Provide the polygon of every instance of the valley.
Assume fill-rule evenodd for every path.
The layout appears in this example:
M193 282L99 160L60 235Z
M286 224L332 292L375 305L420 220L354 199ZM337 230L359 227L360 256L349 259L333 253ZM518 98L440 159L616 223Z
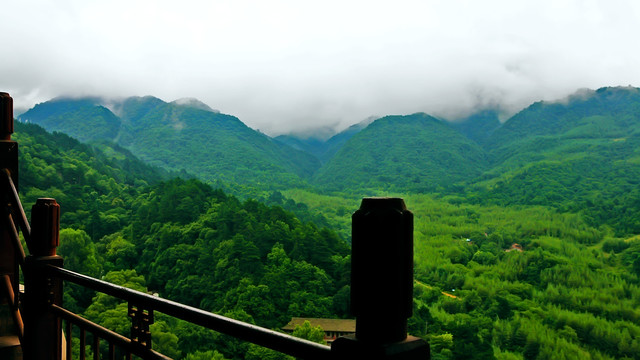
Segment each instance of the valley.
M131 98L115 103L98 98L57 99L38 105L20 116L15 136L21 147L21 194L26 209L40 196L55 197L63 208L60 252L71 269L199 306L204 309L276 329L295 316L348 318L350 218L364 196L401 196L415 217L414 246L414 277L422 286L414 287L414 314L409 323L410 333L430 341L433 359L491 358L504 359L635 359L640 353L640 173L640 89L630 88L601 88L555 102L536 102L501 123L496 112L488 110L454 123L422 113L386 116L349 129L327 140L288 137L271 138L244 125L240 120L193 101L168 103L153 97ZM172 356L196 359L214 346L218 357L238 359L280 358L260 349L162 317L153 332L166 337L157 345ZM126 306L70 288L64 301L76 311L104 324L112 322L110 314L126 311ZM516 243L523 251L506 251ZM123 332L123 324L111 324Z

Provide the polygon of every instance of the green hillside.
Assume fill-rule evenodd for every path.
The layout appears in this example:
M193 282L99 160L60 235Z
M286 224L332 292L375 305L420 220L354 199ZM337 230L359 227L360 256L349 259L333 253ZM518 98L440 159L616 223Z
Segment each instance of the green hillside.
M319 159L326 150L326 141L314 137L302 138L297 136L291 135L280 135L275 137L274 136L274 140L295 149L308 153L312 155Z
M304 153L284 146L249 128L236 118L231 116L173 104L164 104L155 108L143 117L135 121L131 120L129 125L135 140L130 147L131 151L142 159L153 164L176 170L184 169L197 175L205 181L219 180L232 183L250 183L254 185L278 183L289 184L299 183L301 177L309 176L318 165L316 159Z
M167 103L152 97L135 98L108 102L118 116L100 104L108 101L95 98L73 99L60 99L40 104L20 116L20 120L39 124L51 131L62 131L83 141L109 140L120 144L145 162L174 171L185 171L207 182L221 181L227 183L250 185L259 188L274 188L299 185L319 167L319 162L315 157L282 144L248 127L235 117L210 110L205 105L192 100Z
M307 213L326 218L331 230L301 221L288 212L253 200L241 201L197 180L164 180L164 175L134 159L116 145L101 142L96 150L63 134L48 134L36 125L17 123L15 136L21 151L21 191L27 205L37 196L54 196L62 205L61 253L68 268L144 291L149 291L252 323L278 328L292 316L348 317L349 249L337 234L349 234L350 215L358 208L360 195L401 195L415 215L414 248L414 315L409 321L409 333L429 340L433 359L636 359L640 351L640 313L637 306L640 295L640 200L637 119L620 104L618 113L590 112L572 116L571 106L590 107L581 102L631 96L613 93L632 89L606 89L593 93L596 98L551 105L548 114L532 105L538 116L519 113L514 124L505 123L506 130L494 131L485 145L499 137L510 154L487 144L485 150L450 125L425 114L383 117L352 137L328 164L346 177L327 179L324 186L341 190L321 195L308 188L272 192L264 201L301 207ZM199 355L205 358L249 359L286 358L264 350L159 314L152 329L156 349L176 358ZM68 286L64 305L123 334L129 329L125 303ZM165 103L139 97L127 116L114 109L132 132L151 116L160 116ZM559 112L574 120L560 131L531 130L532 136L520 130L534 120L543 125ZM201 109L171 108L177 119L199 117ZM158 133L171 138L173 120L156 118ZM458 186L438 182L438 194L405 181L416 179L420 185L444 179ZM345 159L351 168L332 163L339 157ZM233 129L235 122L220 121ZM510 250L516 242L522 251Z
M382 192L377 195L402 196L414 216L414 317L410 319L409 333L429 339L433 359L619 359L624 358L635 359L640 348L640 311L636 305L640 290L640 236L615 237L606 226L601 228L592 226L579 214L564 212L542 206L505 206L470 204L460 197ZM351 211L342 211L358 201L351 193L323 195L294 190L284 193L295 200L307 203L310 210L325 214L333 222L349 229ZM517 242L523 251L508 251Z
M471 141L442 121L425 114L420 113L406 116L388 116L377 120L348 140L330 161L318 171L314 177L314 183L334 190L374 188L401 191L411 191L424 192L433 191L441 187L475 178L484 170L486 163L484 152L478 145Z
M320 160L324 163L328 162L344 145L348 140L361 131L374 121L377 119L374 117L370 117L359 123L353 125L335 135L328 139L325 143L325 149L323 153L318 156Z
M101 104L108 101L97 98L57 99L38 105L21 116L22 120L41 124L50 130L63 131L83 141L109 140L117 143L148 163L175 171L192 174L207 182L219 184L235 184L261 190L282 190L293 187L306 188L311 184L325 190L388 190L418 192L460 192L468 184L480 201L505 204L547 204L569 208L584 208L585 202L598 203L606 202L633 187L637 171L636 137L640 128L640 93L638 89L618 87L579 92L561 101L535 103L500 125L497 110L483 110L455 123L438 120L424 114L385 117L367 126L367 122L355 125L325 141L284 136L274 140L249 128L233 116L222 114L193 99L166 103L154 97L136 97L108 102L109 110ZM523 182L540 184L540 191L527 193ZM574 177L564 175L564 169L570 169Z
M359 123L353 125L324 140L312 136L308 137L290 134L288 135L281 135L274 138L276 140L299 150L304 151L317 157L323 164L330 160L341 147L353 136L365 128L377 118L371 117Z
M293 316L342 317L348 313L349 248L333 231L300 221L280 207L270 207L252 200L241 201L197 180L165 179L162 171L144 164L116 146L101 145L105 152L82 143L62 133L50 134L37 125L16 123L14 138L20 145L20 191L25 208L29 209L36 197L55 197L62 208L59 254L64 258L66 268L142 291L156 292L165 297L248 322L271 328L283 327ZM176 358L214 349L228 358L262 357L266 351L158 313L152 328L154 349ZM113 298L72 285L65 286L65 307L126 336L130 329L126 303L119 303Z
M637 119L640 114L640 89L629 87L609 87L599 89L595 91L583 90L561 101L549 102L537 102L512 117L493 133L489 139L487 146L498 152L513 143L526 138L549 135L557 135L567 133L576 138L598 136L619 136L626 133L626 127L632 122L637 123ZM604 118L611 118L612 122L608 122Z
M501 125L499 118L499 113L497 110L487 109L470 115L465 118L450 123L452 127L453 127L459 131L468 138L480 144L484 144Z
M37 105L19 117L22 122L35 123L51 131L59 131L69 135L83 142L99 139L104 139L113 140L117 135L121 125L121 120L106 108L99 104L103 101L98 98L92 98L88 97L78 99L62 98L58 98Z
M133 189L153 184L168 178L170 174L161 169L151 167L132 156L127 151L106 143L101 146L105 151L84 144L62 133L50 134L38 125L16 122L14 138L20 145L19 161L20 169L20 190L25 209L29 209L38 197L53 197L64 206L61 219L63 226L73 226L86 232L97 238L121 226L126 216L117 206L112 206L132 194Z
M640 90L632 88L603 88L598 91L571 97L566 102L548 103L537 103L515 115L489 137L485 147L493 163L491 167L473 187L477 192L477 200L484 203L542 205L554 207L564 211L581 212L587 217L592 225L611 225L618 234L631 234L640 232L640 207L639 199L640 156Z

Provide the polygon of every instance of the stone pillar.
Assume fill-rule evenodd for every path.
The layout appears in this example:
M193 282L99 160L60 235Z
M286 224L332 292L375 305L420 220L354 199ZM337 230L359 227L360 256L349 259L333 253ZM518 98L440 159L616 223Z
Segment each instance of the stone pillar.
M413 216L400 198L364 198L359 210L355 212L352 218L352 259L351 282L351 302L352 312L356 319L356 335L338 338L332 345L332 350L339 359L429 359L429 346L424 340L407 335L407 320L412 315L413 303Z

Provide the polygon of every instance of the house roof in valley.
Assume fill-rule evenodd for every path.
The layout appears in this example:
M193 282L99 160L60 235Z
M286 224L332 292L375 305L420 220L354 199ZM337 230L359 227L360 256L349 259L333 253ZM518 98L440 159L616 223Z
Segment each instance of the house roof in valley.
M305 321L309 321L310 325L313 327L319 326L326 332L330 331L337 332L355 332L355 327L356 321L353 319L339 319L317 318L305 318L293 317L290 322L286 325L282 327L282 330L288 331L292 331L298 326L303 325Z

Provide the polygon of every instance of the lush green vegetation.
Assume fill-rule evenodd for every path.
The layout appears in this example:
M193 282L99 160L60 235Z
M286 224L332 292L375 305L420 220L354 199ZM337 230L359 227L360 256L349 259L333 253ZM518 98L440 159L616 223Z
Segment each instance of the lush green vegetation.
M328 317L343 317L347 315L348 301L348 246L333 233L310 224L304 224L279 207L270 207L251 200L241 202L196 180L175 179L143 190L125 206L132 220L123 229L94 241L82 230L63 229L60 251L69 267L96 276L102 273L109 280L119 284L137 283L134 288L157 293L163 297L276 330L295 316ZM160 331L154 337L158 349L169 355L185 355L215 349L229 358L245 355L250 350L248 345L229 338L171 318L160 317L154 326ZM91 319L107 325L126 335L129 330L125 304L120 304L103 295L91 297L74 287L66 299L66 304ZM176 338L167 343L163 342L164 337Z
M256 152L237 143L238 153L216 162L221 177L206 178L209 184L193 179L175 179L132 158L128 152L109 142L90 147L61 134L48 134L35 125L16 124L21 153L21 192L28 206L38 196L56 197L63 208L60 252L71 269L264 326L278 329L293 316L348 317L350 217L363 196L401 196L415 215L415 257L414 316L409 321L411 334L429 339L434 359L496 358L501 359L637 359L640 352L640 138L640 93L634 88L605 88L555 103L535 103L496 129L496 112L481 113L455 125L422 114L381 118L350 137L329 161L306 183L312 167L296 174L284 165L264 169L254 157ZM217 148L180 150L181 141L173 135L177 119L196 129L217 114L220 130L244 134L238 120L206 110L166 103L154 98L132 98L114 110L123 121L119 142L131 150L135 140L147 147L158 146L158 140L128 137L136 128L152 127L146 120L165 124L152 131L174 145L157 150L171 162L171 152L214 154ZM159 315L153 329L155 347L172 356L190 359L230 358L245 359L282 358L278 354ZM69 286L65 301L74 310L126 334L125 306L107 297ZM259 170L259 181L235 183ZM312 329L299 329L299 333L314 339ZM248 143L264 141L247 135ZM517 242L522 250L507 251Z
M56 98L46 103L37 105L27 113L23 114L22 121L32 123L38 124L48 129L70 134L75 138L84 142L96 139L112 139L117 136L121 123L120 119L100 104L101 99L88 97L89 98L75 99Z
M331 190L354 190L366 188L423 192L433 191L452 182L458 182L478 176L484 168L486 161L479 146L443 122L425 114L415 114L408 116L389 116L377 120L349 140L326 165L319 170L314 177L314 182Z
M50 134L37 125L16 122L15 127L16 134L12 137L20 144L20 190L25 209L29 209L38 197L55 197L59 203L65 204L61 219L63 226L71 226L83 230L97 238L121 228L126 217L117 206L121 200L136 193L136 189L169 178L170 174L160 169L152 167L134 158L124 150L113 147L106 153L81 143L65 134L59 133Z
M183 171L196 175L202 180L209 182L220 181L228 183L247 184L260 188L283 188L302 185L302 178L310 176L319 165L319 161L313 156L286 146L248 127L234 117L187 104L167 103L152 97L130 98L120 101L109 101L109 106L118 116L100 104L108 101L94 98L68 99L57 99L38 105L20 116L21 120L41 125L50 131L61 131L84 141L108 140L121 145L146 162L176 172Z
M318 158L323 164L330 160L335 154L346 142L376 119L376 117L371 117L359 123L355 124L325 140L313 136L303 138L293 135L281 135L274 138L274 139L291 147L311 154Z
M507 205L518 204L549 206L563 212L581 213L590 224L597 227L605 224L613 228L617 236L640 233L640 209L639 196L640 154L638 150L640 143L640 92L632 88L605 88L592 93L572 98L563 103L536 103L513 117L493 133L485 147L492 162L491 170L486 172L467 189L466 198L478 203Z
M178 178L163 181L164 173L129 157L116 146L101 145L107 153L80 143L64 134L49 134L37 125L17 123L14 137L20 144L21 195L27 210L38 196L55 196L62 208L59 254L63 255L66 268L139 290L157 293L161 296L248 322L277 329L287 323L292 316L343 317L348 315L349 246L332 231L302 222L281 207L271 207L254 200L241 201L195 179L185 180ZM215 348L217 357L256 359L276 354L159 314L152 329L154 346L168 356L194 358L212 355L206 352ZM66 287L64 303L66 307L125 335L130 331L126 305L108 296L71 285ZM317 330L300 329L301 336L317 339ZM268 200L272 202L284 202L275 192ZM296 208L296 204L288 200L287 205Z
M500 127L499 112L493 109L487 109L473 114L467 117L451 123L451 126L455 128L468 138L480 144L485 144L492 135L494 131Z
M224 182L259 185L262 183L287 185L300 183L300 177L310 175L317 166L317 161L311 155L282 146L268 137L249 128L235 117L171 103L155 107L143 117L129 123L129 131L135 140L126 145L137 156L153 164L175 170L183 169L198 176L205 181L220 180Z
M403 197L415 216L415 257L414 316L410 321L410 333L429 339L436 359L498 358L503 359L563 359L592 358L597 359L636 358L640 350L640 311L637 306L640 295L640 237L616 238L607 227L594 228L579 215L561 212L540 206L497 206L453 204L447 199L415 194L393 194ZM311 210L323 212L331 223L348 226L349 214L342 214L334 208L341 208L340 196L314 195L309 192L299 190L285 192L296 200L307 202ZM515 243L521 244L523 251L506 251ZM345 196L344 203L356 201Z

